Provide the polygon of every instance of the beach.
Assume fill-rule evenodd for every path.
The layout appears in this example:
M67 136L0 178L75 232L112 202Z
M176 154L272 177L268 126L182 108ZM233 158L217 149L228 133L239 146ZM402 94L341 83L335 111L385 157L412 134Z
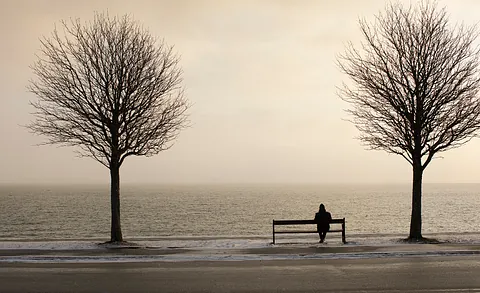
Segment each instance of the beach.
M452 244L446 243L432 244L358 245L339 245L332 243L325 245L310 243L306 245L294 244L267 245L260 247L253 245L236 248L187 248L149 247L143 245L107 247L96 245L86 249L86 243L69 243L70 247L76 247L80 249L66 249L65 243L51 243L49 248L45 243L24 245L25 249L8 249L8 244L2 243L0 251L0 276L1 292L320 292L480 292L480 244Z

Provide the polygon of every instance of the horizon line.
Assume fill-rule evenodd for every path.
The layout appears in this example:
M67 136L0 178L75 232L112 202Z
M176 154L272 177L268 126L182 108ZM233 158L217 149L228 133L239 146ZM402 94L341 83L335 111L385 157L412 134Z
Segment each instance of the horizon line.
M197 185L411 185L412 181L392 182L394 181L384 182L374 182L370 181L358 182L353 181L351 182L282 182L278 181L252 182L247 181L227 182L200 181L170 182L155 182L149 181L141 182L128 181L124 182L120 182L120 185ZM110 186L110 181L100 182L75 181L67 182L58 180L58 182L51 181L35 182L22 182L18 181L4 182L0 181L0 185L106 185ZM424 182L421 184L435 184L439 185L444 184L480 184L480 182Z

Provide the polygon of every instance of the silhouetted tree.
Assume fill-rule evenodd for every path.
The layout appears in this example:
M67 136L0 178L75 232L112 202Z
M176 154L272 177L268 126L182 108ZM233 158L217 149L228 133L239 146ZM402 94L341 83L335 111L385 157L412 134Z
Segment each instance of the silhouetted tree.
M55 29L50 38L44 37L41 41L41 49L36 62L31 66L37 79L30 81L29 90L39 98L30 104L35 108L35 120L27 126L33 133L49 137L45 144L56 144L64 146L75 146L81 156L91 157L109 169L111 180L111 242L123 241L120 220L120 167L127 156L151 156L169 148L181 129L186 127L188 103L184 96L181 84L181 71L178 67L178 60L171 47L167 47L163 42L158 43L145 29L127 16L119 17L111 17L106 14L95 14L94 21L82 24L79 19L68 22L62 22L63 30L62 35Z
M352 106L347 112L353 116L353 122L360 131L360 140L372 149L378 149L403 156L413 167L412 209L409 239L414 240L422 239L421 209L422 205L422 180L423 172L436 154L461 145L470 140L480 127L480 102L477 96L480 84L479 74L479 50L473 44L477 36L476 28L462 25L450 26L445 9L439 9L434 5L424 2L418 6L403 7L400 3L389 5L384 13L378 15L373 25L368 24L365 20L359 21L364 40L359 50L351 44L347 47L345 54L339 57L338 62L342 71L348 75L353 82L350 86L345 83L340 93L341 98Z

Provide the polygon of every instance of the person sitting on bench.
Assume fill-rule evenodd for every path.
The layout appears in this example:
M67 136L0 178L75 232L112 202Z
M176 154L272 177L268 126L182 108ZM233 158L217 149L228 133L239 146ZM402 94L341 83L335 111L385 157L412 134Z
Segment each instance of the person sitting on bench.
M325 239L327 233L330 229L330 222L332 218L330 213L326 211L324 204L320 204L319 210L315 215L315 220L317 223L317 229L320 239L319 243L323 243Z

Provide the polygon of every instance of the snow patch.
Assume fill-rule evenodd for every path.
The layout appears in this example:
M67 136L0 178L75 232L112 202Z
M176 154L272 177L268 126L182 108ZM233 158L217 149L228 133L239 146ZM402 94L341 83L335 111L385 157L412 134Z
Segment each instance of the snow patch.
M458 250L456 251L400 252L376 252L354 253L332 253L310 254L270 254L266 255L258 254L185 254L163 255L135 255L129 256L121 255L99 256L33 256L29 255L25 256L14 256L0 257L0 263L94 263L145 262L156 262L160 261L173 262L212 261L248 261L259 260L263 261L270 260L281 260L336 259L355 259L378 258L426 257L453 256L480 255L479 251Z

